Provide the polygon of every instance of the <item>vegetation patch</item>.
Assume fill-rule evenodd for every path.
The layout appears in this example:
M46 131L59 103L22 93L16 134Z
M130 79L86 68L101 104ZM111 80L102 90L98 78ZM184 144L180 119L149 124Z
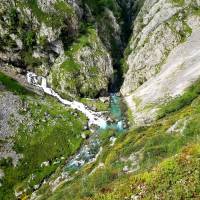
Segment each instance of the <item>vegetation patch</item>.
M198 81L195 83L185 91L183 95L179 96L174 99L171 100L160 108L160 110L158 114L158 118L161 118L171 113L179 110L185 106L190 105L193 100L199 96L200 92L200 81Z
M199 192L199 160L199 135L200 127L198 121L200 114L199 104L200 100L195 96L199 96L197 92L190 102L182 105L174 111L158 120L152 125L131 130L125 133L116 135L112 130L101 133L101 141L103 146L103 150L96 162L86 166L80 171L72 182L67 184L60 188L49 198L49 194L45 193L44 196L47 199L57 199L63 195L69 200L76 199L103 200L109 200L113 199L120 200L126 198L131 200L131 197L141 195L140 198L148 197L150 199L154 199L156 194L159 198L172 199L175 195L176 199L194 198L198 198ZM167 131L180 119L187 121L184 126L177 130ZM111 145L110 138L114 136L117 139L112 147ZM192 91L196 91L196 84L192 87ZM128 169L132 172L127 172ZM184 182L184 187L181 186Z
M4 85L6 88L8 90L14 93L15 94L20 95L24 95L31 94L31 92L26 89L22 86L15 80L7 76L1 72L0 73L0 83Z
M11 159L2 160L0 163L0 168L4 170L5 175L1 181L2 185L0 188L0 200L15 199L14 194L14 189L18 192L23 191L25 188L24 195L28 195L33 192L34 188L41 184L43 180L48 178L58 167L63 165L65 160L79 149L83 141L81 134L84 133L84 127L87 122L86 118L83 114L67 108L49 96L40 97L35 94L33 95L20 85L14 80L0 73L0 78L1 84L5 85L6 89L17 95L23 96L23 107L20 112L26 120L22 122L15 136L11 138L14 144L14 150L19 154L23 155L23 157L15 168L12 165Z

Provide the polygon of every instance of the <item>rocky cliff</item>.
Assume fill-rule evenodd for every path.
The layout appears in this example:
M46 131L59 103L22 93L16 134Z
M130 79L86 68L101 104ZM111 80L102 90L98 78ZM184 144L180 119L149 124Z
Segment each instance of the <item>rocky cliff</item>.
M200 0L8 0L0 0L0 7L0 193L0 199L5 200L36 200L50 199L55 200L99 200L186 199L200 199L199 180L200 165L199 161L200 149L199 133L200 103ZM128 128L123 129L124 116L127 117ZM104 122L103 130L98 128L98 122ZM120 102L120 91L124 102ZM108 97L108 93L118 92Z
M199 11L200 1L178 1L168 0L150 1L146 0L133 24L133 34L130 40L127 51L125 64L128 69L125 75L125 79L121 91L126 98L127 102L133 113L133 117L137 124L149 123L155 118L159 109L159 105L166 103L169 99L174 98L183 93L185 89L192 85L199 77L199 67L200 63L198 62L200 21Z
M78 1L42 0L22 1L15 0L11 1L0 1L0 25L1 51L0 55L1 65L13 66L28 70L33 71L41 75L48 76L48 82L53 88L64 96L70 98L74 98L79 96L92 97L96 97L100 95L106 95L109 82L112 76L113 70L112 64L116 60L111 58L114 52L122 52L115 50L121 48L122 44L120 19L121 21L121 9L117 2L111 1L108 3L103 1L98 3L87 1ZM80 77L75 81L73 78ZM61 82L56 80L61 78ZM91 87L95 82L95 87Z

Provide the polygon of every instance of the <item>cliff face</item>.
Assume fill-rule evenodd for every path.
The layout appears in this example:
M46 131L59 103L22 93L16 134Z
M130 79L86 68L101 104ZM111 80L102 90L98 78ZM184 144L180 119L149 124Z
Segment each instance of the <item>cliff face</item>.
M182 94L185 89L194 83L199 77L199 63L197 60L199 49L199 32L200 20L199 11L200 1L183 1L161 0L150 1L146 0L133 24L133 33L127 51L126 60L126 64L128 68L123 85L121 89L122 94L125 96L129 106L134 114L135 122L141 124L150 122L156 115L159 105L178 95Z
M14 0L10 1L0 1L0 37L1 45L0 60L2 66L12 66L36 72L38 74L48 76L49 83L53 88L64 96L74 98L79 96L94 97L101 95L105 95L108 89L109 80L111 79L113 71L112 65L113 61L111 57L116 49L120 49L122 45L121 37L120 16L121 9L117 2L113 1L108 2L104 1L98 3L85 0L81 1L40 0L22 1L24 0ZM80 78L76 81L69 81L69 78L73 79L75 76ZM90 86L96 83L94 89ZM57 81L58 77L62 80Z
M31 199L104 200L181 199L199 199L200 145L199 139L200 97L200 0L194 0L12 0L0 0L0 7L0 190L0 200ZM110 101L114 108L109 108L109 98L95 98L101 96L106 96L110 92L120 90L127 104L130 129L119 132L111 125L115 117L108 117L110 110L115 114L121 113L119 97L113 95ZM30 85L31 81L27 82L26 71L31 71L46 78L49 87L44 89L49 92L44 93L40 87L45 79L38 78L38 88ZM103 116L103 121L108 121L108 126L106 130L96 131L96 127L88 126L88 115L95 119ZM47 94L53 94L59 101Z

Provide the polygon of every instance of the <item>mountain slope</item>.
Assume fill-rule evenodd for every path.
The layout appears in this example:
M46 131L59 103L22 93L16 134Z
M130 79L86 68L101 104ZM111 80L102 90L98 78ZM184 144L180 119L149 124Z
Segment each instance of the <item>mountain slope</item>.
M200 0L73 0L14 0L8 1L2 0L0 4L0 80L0 199L5 200L19 199L56 200L109 200L168 199L200 199L200 178L199 160L200 154L199 138L200 96L200 65L199 61L200 45ZM92 113L96 114L91 118L99 117L107 120L106 128L102 130L91 124L87 118ZM31 80L26 74L30 71L38 75ZM48 92L42 89L43 80L47 80ZM70 102L70 106L64 105L60 102ZM87 114L80 112L83 107ZM48 96L53 93L58 95Z
M198 199L200 194L199 191L199 131L200 129L198 121L199 117L199 81L194 87L198 94L191 101L187 101L187 105L181 107L176 107L176 111L170 113L166 112L164 117L158 120L150 126L146 126L138 128L119 134L112 131L102 134L101 138L103 151L96 162L87 165L80 170L75 176L73 180L62 184L57 190L52 193L51 186L45 185L41 189L38 194L42 194L41 199L88 199L92 200L113 199L152 199L156 198L165 199ZM169 104L167 108L174 104L179 106L176 99ZM113 145L110 139L113 136L117 138ZM190 96L190 90L186 93ZM51 182L56 177L52 177Z
M30 1L16 0L14 1L1 1L0 6L0 11L1 19L0 23L1 37L1 54L0 56L2 65L12 66L36 72L41 75L49 76L49 84L55 89L66 97L73 98L80 96L94 97L105 94L108 89L108 85L113 72L112 61L110 54L112 53L112 44L119 48L121 44L120 29L118 22L114 14L120 13L120 9L115 1L110 3L104 12L104 7L106 7L106 2L102 1L97 7L94 3L89 3L86 1L47 1L40 1L34 0ZM104 24L104 28L107 32L99 30L98 26L102 23L100 17L104 17L106 21L112 20L115 23L109 24ZM67 77L63 75L63 70L72 79L80 75L80 79L76 81L70 81ZM96 80L96 88L90 88ZM62 79L61 83L57 81L58 77ZM104 45L100 38L104 38ZM110 39L112 33L112 42Z
M192 85L195 81L199 79L199 64L198 60L199 48L199 34L200 28L199 5L199 1L173 1L160 1L145 1L144 5L134 23L133 35L129 44L129 50L130 54L127 55L127 61L128 70L125 76L125 80L121 89L122 94L126 96L126 100L130 108L134 114L133 118L134 118L136 124L141 124L148 123L155 119L160 106L172 98L182 94L186 88Z

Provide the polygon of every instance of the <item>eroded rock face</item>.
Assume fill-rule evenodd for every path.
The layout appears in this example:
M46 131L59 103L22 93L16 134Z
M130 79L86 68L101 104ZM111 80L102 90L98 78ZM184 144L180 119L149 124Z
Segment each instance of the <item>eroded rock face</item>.
M13 149L14 144L13 143L12 139L6 139L15 135L17 131L16 131L19 127L19 125L23 122L24 118L23 116L19 114L19 112L22 107L22 103L19 97L12 94L13 93L3 91L3 93L0 89L0 135L1 141L5 141L4 142L0 144L0 160L4 158L11 158L12 160L13 165L16 166L19 160L22 156L22 155L16 153Z
M174 34L172 30L166 25L162 24L152 34L149 40L145 45L144 43L144 47L139 49L136 54L131 54L128 58L127 62L128 66L130 66L126 76L125 78L125 82L121 91L125 94L135 90L147 80L149 79L156 74L160 69L162 62L164 62L167 56L171 49L178 45L181 39L181 38L178 34Z
M166 57L167 52L174 48L180 41L179 35L169 26L167 22L174 16L183 8L178 6L174 6L170 1L164 0L158 1L145 1L145 2L141 10L134 23L133 35L130 44L130 49L133 51L128 55L127 64L130 70L126 73L124 84L122 88L122 94L128 93L135 90L139 86L154 75L159 71L159 66ZM177 16L177 22L179 19Z
M149 123L156 118L156 114L160 107L158 106L170 99L182 94L186 88L193 84L200 77L199 70L199 63L197 58L199 53L199 30L200 32L199 15L194 11L199 9L199 1L185 1L185 3L177 3L174 1L164 0L150 1L146 0L139 14L134 23L133 35L130 42L130 52L126 60L129 69L125 76L125 80L123 85L121 91L133 113L134 121L139 125Z
M78 96L95 97L99 95L104 95L107 93L109 81L113 73L111 55L114 47L121 48L122 43L121 38L121 33L120 20L116 18L115 14L111 9L107 8L100 10L101 13L95 13L92 4L79 0L70 0L66 1L52 0L36 0L32 2L21 0L19 1L14 0L10 1L0 1L0 42L2 43L0 51L0 57L1 65L12 65L15 67L20 67L44 76L48 76L49 84L59 92L67 96L74 97ZM59 60L63 58L63 62L70 58L73 69L73 62L78 66L72 73L64 71L60 64ZM86 39L90 36L88 23L92 24L95 33L88 39L87 44L82 40ZM77 51L70 52L70 56L66 54L75 45L77 44ZM117 2L113 1L116 8L115 12L120 11L120 8ZM73 80L77 77L77 81Z
M99 95L106 95L108 88L109 80L112 75L113 71L112 64L112 60L109 54L106 50L98 36L97 32L92 28L89 33L87 38L81 38L88 41L80 46L75 44L66 54L58 58L54 65L50 71L48 78L48 82L52 85L55 90L60 93L64 96L73 98L80 95L84 96L88 96L93 98Z
M16 130L21 122L22 122L23 118L19 113L20 108L22 103L20 99L16 96L11 93L4 92L0 92L0 137L3 138L9 137L14 135Z
M0 59L5 63L11 63L12 65L29 69L36 70L43 65L49 68L57 57L64 52L64 42L67 42L67 37L69 41L74 37L76 37L79 28L78 17L72 7L67 2L54 0L40 0L31 2L22 0L18 1L0 1L0 30L1 52ZM37 57L34 55L37 48ZM13 59L11 55L16 55Z

